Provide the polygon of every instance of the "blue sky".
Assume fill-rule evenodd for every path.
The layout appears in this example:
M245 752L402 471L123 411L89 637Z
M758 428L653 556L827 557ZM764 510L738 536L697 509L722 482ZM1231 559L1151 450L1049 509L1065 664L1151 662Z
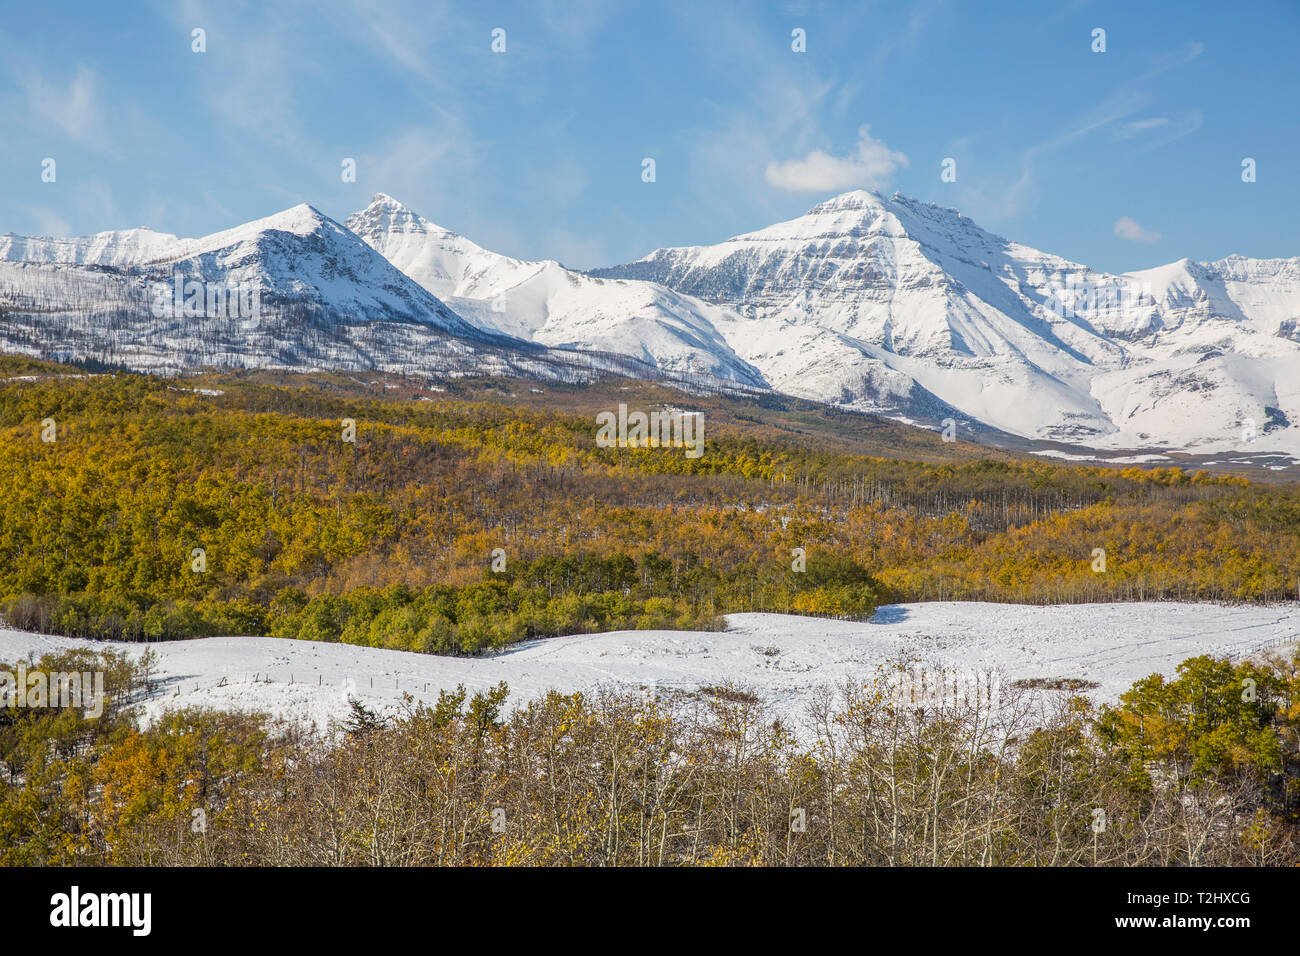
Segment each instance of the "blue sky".
M543 0L525 3L239 2L9 4L0 25L0 231L65 235L142 225L182 235L202 235L306 201L339 220L382 190L488 248L524 258L555 258L577 268L627 261L660 246L710 243L799 214L825 197L862 185L954 206L994 232L1108 271L1143 268L1181 258L1300 255L1300 4L1296 0L1125 2L758 2ZM356 159L357 182L342 182L341 163ZM956 182L940 181L943 159L955 159ZM56 182L41 182L42 160L56 161ZM1256 160L1256 182L1241 182L1245 157ZM206 31L206 53L191 51L195 28ZM1105 29L1106 52L1092 52L1094 28ZM806 31L806 53L791 50L794 29ZM505 29L505 53L490 49L495 28ZM655 159L655 183L641 181L646 157Z

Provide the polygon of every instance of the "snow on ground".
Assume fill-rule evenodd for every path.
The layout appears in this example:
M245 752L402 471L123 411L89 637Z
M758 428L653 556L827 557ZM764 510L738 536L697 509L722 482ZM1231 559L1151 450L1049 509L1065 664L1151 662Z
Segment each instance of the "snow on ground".
M149 719L168 707L200 705L228 709L258 710L322 726L347 713L349 694L380 710L395 709L403 693L432 703L440 690L463 684L472 693L507 681L514 705L555 689L567 692L601 687L689 692L729 682L757 694L778 714L799 727L810 691L850 680L871 681L878 664L906 652L964 675L994 670L1004 682L1033 678L1079 679L1097 683L1093 698L1113 701L1136 680L1155 672L1172 675L1179 662L1205 652L1240 657L1300 640L1300 604L1243 606L1179 603L1128 603L1037 607L967 602L937 602L884 606L867 622L850 622L771 614L730 614L726 631L624 631L531 641L483 658L455 658L345 645L255 637L220 637L178 642L109 645L137 655L149 647L157 654L160 691L143 706ZM88 641L0 630L0 662L72 647L105 647Z
M1151 464L1171 461L1170 456L1161 454L1149 454L1126 456L1112 456L1099 453L1087 454L1074 454L1059 450L1051 449L1031 450L1031 454L1059 459L1072 462L1099 462L1107 464Z

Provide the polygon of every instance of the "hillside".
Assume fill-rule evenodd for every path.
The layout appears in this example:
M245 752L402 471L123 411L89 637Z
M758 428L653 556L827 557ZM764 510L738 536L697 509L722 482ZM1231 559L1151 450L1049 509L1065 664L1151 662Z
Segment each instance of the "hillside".
M672 448L597 448L589 392L550 405L525 382L446 386L420 379L351 380L345 376L216 375L173 381L130 374L92 374L17 361L0 386L0 420L8 453L0 463L0 478L11 491L0 505L0 600L16 626L76 636L167 638L219 633L269 634L447 653L468 653L533 637L619 628L714 627L720 614L755 611L863 616L885 601L981 600L1046 603L1174 599L1266 602L1293 598L1300 566L1300 495L1294 486L1178 469L1074 467L1000 456L889 422L866 432L824 410L779 407L758 416L744 400L663 393L659 402L705 412L705 454L693 459ZM607 398L655 406L626 386Z

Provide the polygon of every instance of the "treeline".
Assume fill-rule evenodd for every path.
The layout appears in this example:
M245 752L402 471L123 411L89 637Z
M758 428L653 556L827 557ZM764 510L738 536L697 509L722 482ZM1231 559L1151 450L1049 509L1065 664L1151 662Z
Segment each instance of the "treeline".
M709 629L720 626L720 610L745 610L744 605L724 605L725 596L739 592L740 568L721 575L714 567L687 561L677 565L656 555L599 557L589 554L579 558L543 558L492 574L495 579L459 587L435 585L416 590L399 584L382 590L362 587L342 595L322 594L309 598L298 590L280 594L272 604L268 628L271 636L353 644L441 654L469 654L527 639L623 629ZM846 559L830 556L814 563L812 573L787 572L783 579L766 582L756 601L759 608L860 617L871 614L877 604L877 587L865 569Z
M9 363L0 391L0 608L13 626L79 636L150 640L218 633L286 634L461 653L526 637L613 627L703 627L719 614L753 610L861 617L882 601L969 599L1046 603L1146 599L1271 601L1296 597L1300 564L1300 494L1292 486L1267 486L1171 468L1114 470L980 459L927 463L798 449L744 423L709 433L705 455L695 460L666 449L597 449L592 420L491 401L465 402L425 390L393 401L374 397L334 376L305 379L302 386L256 384L238 377L169 380L118 374L77 377L31 362Z
M79 652L36 662L45 672L105 669L110 703L98 721L46 708L0 708L0 865L773 865L1024 866L1115 865L1300 865L1299 655L1260 664L1192 658L1170 682L1155 676L1140 682L1113 707L1003 687L999 697L917 705L894 692L906 661L868 685L809 700L808 725L797 737L741 688L710 688L676 699L552 693L507 713L505 686L469 697L464 688L386 719L354 701L350 720L321 733L251 715L185 709L139 727L128 705L151 690L148 666Z
M741 592L743 571L733 568L725 574L691 559L675 562L652 555L599 557L590 553L579 557L546 557L485 572L485 580L461 585L359 587L340 594L326 592L309 595L295 586L282 589L265 605L246 599L164 599L148 605L124 595L21 595L7 603L8 622L19 629L127 641L171 640L225 634L259 635L350 644L438 654L470 654L527 639L622 629L711 629L720 625L720 611L756 609L862 617L877 606L879 586L861 565L836 555L813 560L810 572L775 575L754 592L754 580L744 582L751 604L724 604L727 595Z

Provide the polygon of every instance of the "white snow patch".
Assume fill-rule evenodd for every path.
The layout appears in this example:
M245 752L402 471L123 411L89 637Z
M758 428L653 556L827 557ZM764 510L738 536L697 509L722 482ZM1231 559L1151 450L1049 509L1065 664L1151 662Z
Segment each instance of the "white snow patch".
M158 657L159 692L143 706L147 720L172 707L196 706L264 712L321 726L347 715L349 694L382 711L395 711L405 693L429 703L461 683L472 693L506 681L515 706L555 689L565 692L611 689L693 692L700 688L732 683L760 696L777 716L800 728L811 691L873 678L877 665L906 652L962 673L995 671L1005 683L1026 678L1075 678L1098 683L1094 699L1112 702L1135 681L1156 672L1171 676L1180 662L1201 654L1246 656L1300 639L1300 604L1237 606L1184 603L1128 603L1037 607L968 602L939 602L884 606L867 622L849 622L773 614L730 614L727 631L622 631L525 642L488 657L456 658L345 645L256 637L223 637L149 644L110 644L0 629L0 662L75 647L113 647L137 656L149 647Z

